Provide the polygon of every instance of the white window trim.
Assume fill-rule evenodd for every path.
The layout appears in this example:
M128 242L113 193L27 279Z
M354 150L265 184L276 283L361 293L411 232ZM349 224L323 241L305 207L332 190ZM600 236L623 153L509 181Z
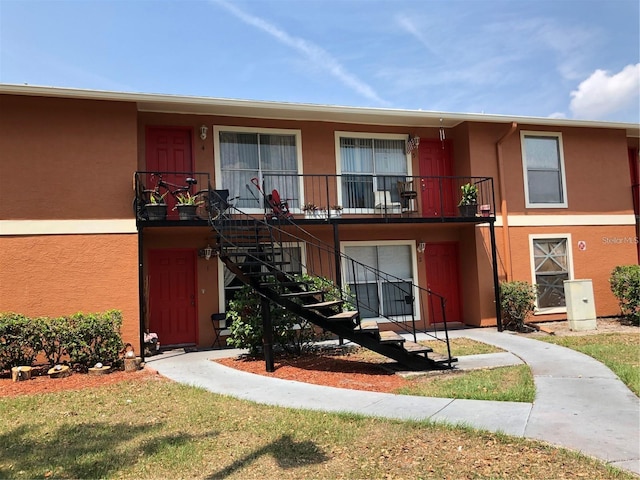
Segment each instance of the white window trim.
M525 201L526 208L539 208L543 209L562 208L568 208L568 203L566 179L566 174L564 158L564 150L562 132L527 131L520 131L521 145L521 151L523 170ZM561 172L562 186L563 202L559 203L533 203L529 201L528 173L525 144L525 137L532 137L530 136L547 137L554 137L558 140L560 166Z
M221 261L218 261L218 310L222 310L218 313L226 313L226 300L225 296L224 273L225 264ZM299 246L301 250L300 255L303 262L301 266L302 275L307 273L306 265L307 261L306 252L306 243L302 242L298 243L290 242L285 242L281 245L285 248L293 246Z
M413 295L416 303L422 297L417 287L418 283L418 266L416 250L416 240L379 240L377 241L340 241L340 251L345 256L346 247L353 246L391 246L406 245L410 246L411 258L412 278L411 282L415 285ZM421 310L420 305L414 305L415 310L414 317L416 324L421 318ZM373 317L366 320L374 320L380 323L390 323L389 319L382 317ZM393 317L396 322L404 322L411 321L411 316ZM344 262L342 266L343 270L341 273L344 286L348 285Z
M378 133L364 132L334 131L335 152L337 181L337 194L338 204L343 205L343 197L341 176L342 174L340 148L340 137L353 138L375 139L386 140L405 140L405 146L408 139L408 135L402 134ZM354 213L367 214L380 213L373 209L348 209L344 208L344 213ZM412 177L412 169L411 154L406 152L405 147L405 155L407 166L407 177Z
M221 162L220 151L221 153L219 136L220 132L236 132L245 133L295 135L296 139L296 150L298 177L298 186L300 199L299 204L304 205L304 184L302 175L303 171L302 146L302 131L299 129L283 129L256 127L213 125L214 155L215 189L221 189L227 188L221 184L222 180ZM263 213L263 208L244 208L245 213ZM292 209L292 212L300 213L300 209ZM252 192L259 196L260 192ZM251 184L250 188L255 188Z
M568 270L569 276L568 280L574 280L572 241L571 234L562 233L560 234L529 234L529 245L532 285L536 285L535 261L534 256L534 240L557 239L566 239L567 245L567 254ZM536 297L536 308L533 315L539 315L565 313L567 312L566 306L564 307L539 308L537 296Z

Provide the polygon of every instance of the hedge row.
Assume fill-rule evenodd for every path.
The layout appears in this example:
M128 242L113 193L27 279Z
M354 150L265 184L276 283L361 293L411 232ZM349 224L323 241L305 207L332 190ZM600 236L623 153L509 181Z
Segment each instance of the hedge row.
M88 314L80 313L65 317L51 318L43 317L31 318L15 313L0 313L0 370L6 370L16 366L24 365L31 366L41 353L50 365L69 362L74 368L85 370L99 362L111 365L117 365L124 347L120 332L122 321L121 312L114 310L105 312Z

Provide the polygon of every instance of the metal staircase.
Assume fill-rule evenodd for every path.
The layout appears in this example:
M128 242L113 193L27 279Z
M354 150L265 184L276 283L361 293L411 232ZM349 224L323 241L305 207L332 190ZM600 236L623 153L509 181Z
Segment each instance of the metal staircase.
M416 339L416 305L420 305L421 318L425 318L427 308L442 308L443 316L445 299L431 291L363 264L335 250L333 246L322 242L290 219L282 218L256 218L230 206L225 213L209 220L216 234L219 258L241 282L252 287L266 301L274 302L320 328L396 361L410 370L449 369L457 359L451 357L445 321L444 330L430 333L434 339L446 342L448 355L433 354L432 349L418 343ZM340 292L340 298L327 298L325 289L315 289L299 275L291 273L293 264ZM365 285L380 281L384 282L387 308L384 313L368 294ZM394 331L381 329L382 322L396 325L401 330L411 335L400 335ZM341 281L343 272L349 280L349 287L342 287ZM269 326L265 325L265 340L268 333ZM413 342L405 338L412 335Z

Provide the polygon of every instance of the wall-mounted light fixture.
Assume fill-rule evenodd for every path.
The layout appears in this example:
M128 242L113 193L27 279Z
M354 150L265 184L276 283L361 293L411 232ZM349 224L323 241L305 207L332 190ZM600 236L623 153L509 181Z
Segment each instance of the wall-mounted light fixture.
M420 137L418 136L413 136L409 133L408 140L406 146L406 153L412 153L413 151L414 150L418 148L420 141Z
M446 138L445 130L443 126L443 120L441 117L440 119L439 138L441 142L442 148L443 150L444 148L444 142Z
M208 244L204 249L200 249L198 252L198 256L201 258L205 258L205 260L210 260L213 254L213 248Z
M426 244L424 241L420 241L417 246L417 249L418 253L422 254L425 250L426 248Z
M206 140L207 136L208 127L204 125L203 124L200 128L200 137L202 140Z

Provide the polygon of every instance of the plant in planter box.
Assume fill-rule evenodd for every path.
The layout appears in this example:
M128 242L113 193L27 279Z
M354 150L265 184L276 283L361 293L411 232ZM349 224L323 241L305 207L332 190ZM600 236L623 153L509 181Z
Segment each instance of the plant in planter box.
M478 200L478 186L468 183L461 186L461 199L458 205L461 216L467 217L471 217L475 216L477 212Z
M343 209L344 208L340 205L332 205L330 208L330 216L333 217L341 217Z
M178 211L180 220L191 220L196 218L196 213L197 207L203 203L202 201L193 196L188 192L176 195L176 205L173 209Z
M165 220L167 213L167 206L164 200L166 193L162 194L157 193L153 192L150 197L150 203L145 204L145 209L147 213L147 218L150 220Z
M305 214L305 218L326 218L327 214L326 209L319 207L313 203L307 203L302 206L302 210Z

